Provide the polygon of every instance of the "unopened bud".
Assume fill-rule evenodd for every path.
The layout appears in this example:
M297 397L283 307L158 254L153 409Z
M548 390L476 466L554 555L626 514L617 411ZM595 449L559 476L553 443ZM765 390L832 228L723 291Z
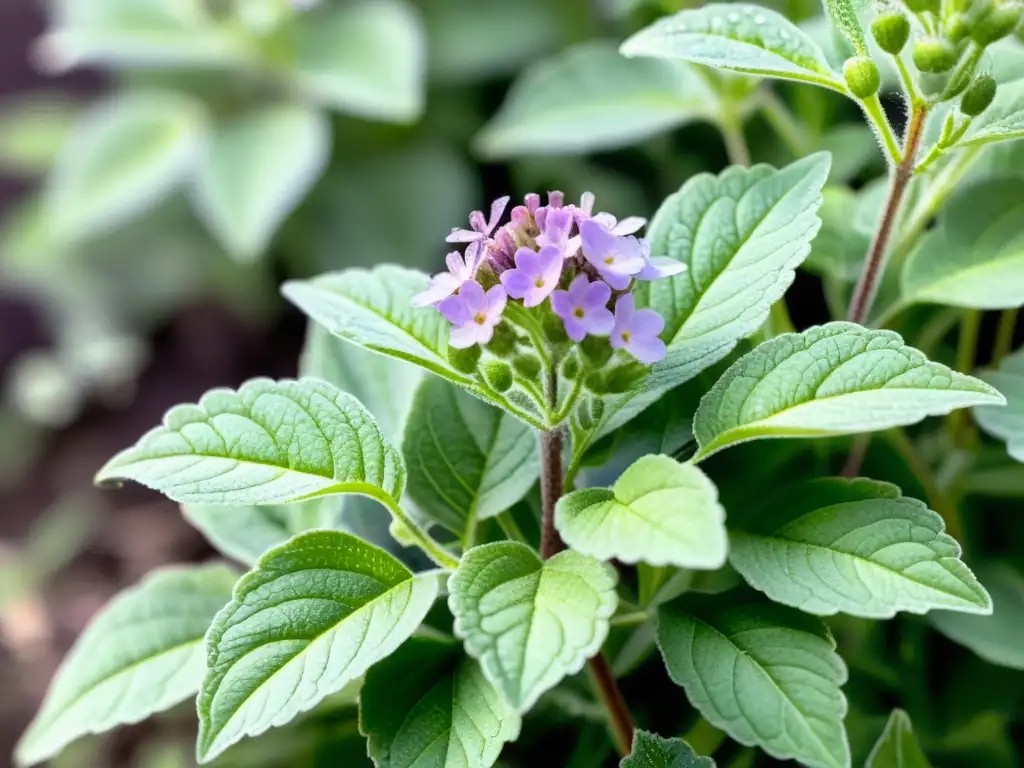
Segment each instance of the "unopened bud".
M484 379L491 388L500 393L508 391L513 386L513 376L511 367L507 363L496 361L492 361L485 364L482 368L482 372Z
M581 344L582 351L587 360L592 367L600 367L607 363L613 354L613 350L610 345L607 339L594 336L587 336Z
M852 94L858 98L864 99L874 95L878 91L880 84L880 76L877 66L869 57L853 57L844 62L843 71L846 82Z
M621 394L635 389L644 379L648 372L648 368L638 363L627 363L612 370L606 377L605 385L608 392L612 394Z
M476 372L478 363L481 355L481 350L479 346L475 345L465 349L448 348L448 362L457 370L464 373L471 374Z
M1011 34L1017 27L1020 21L1022 12L1021 6L1015 2L1010 4L992 6L984 13L979 15L971 32L971 38L983 48Z
M956 49L951 42L943 38L927 37L915 42L912 51L912 56L915 66L924 73L940 73L950 70L955 64L958 57Z
M952 43L957 44L967 37L970 32L971 26L970 20L967 14L962 12L952 13L945 21L944 24L946 36Z
M993 101L997 87L995 80L988 74L978 75L961 97L960 109L966 116L975 117L983 113Z
M910 22L904 14L896 12L887 12L876 17L872 22L870 28L874 38L882 50L893 55L898 54L904 47L909 39L910 29Z
M515 330L510 326L508 322L501 322L495 327L491 341L487 345L487 351L498 357L505 358L515 353L517 342L517 336Z
M564 361L561 367L561 373L564 378L568 380L575 380L580 373L581 366L578 357L574 354L567 357Z
M927 12L939 13L941 6L941 0L904 0L904 3L910 12L917 14Z
M516 373L524 378L532 380L537 378L541 371L541 365L540 361L535 355L518 355L512 359L512 366Z

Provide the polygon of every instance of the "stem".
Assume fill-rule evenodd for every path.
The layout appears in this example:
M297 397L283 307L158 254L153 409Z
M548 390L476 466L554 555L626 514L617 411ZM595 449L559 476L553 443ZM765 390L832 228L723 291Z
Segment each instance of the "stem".
M915 107L907 128L903 157L892 173L889 192L880 222L868 252L863 270L852 297L847 320L863 325L868 316L884 271L889 241L901 208L904 196L913 173L914 159L921 139L927 110Z
M529 542L514 518L510 509L500 514L495 518L498 524L509 540L529 544Z
M801 157L811 152L812 143L803 127L796 121L786 105L772 90L765 88L760 97L760 108L765 118L775 132L778 137L794 157Z
M589 659L589 669L598 694L607 712L617 749L622 756L628 755L631 751L634 729L632 718L606 656L601 653Z
M918 89L914 79L911 75L902 58L899 54L894 54L893 58L895 62L908 99L912 105L916 106L922 104L924 100Z
M887 433L890 443L904 460L924 490L929 506L942 517L948 534L962 543L964 531L957 508L948 501L946 495L940 490L930 469L902 428L894 428Z
M976 357L978 337L982 313L978 310L966 310L962 316L956 356L955 366L958 371L969 374L973 370ZM950 413L947 423L951 440L954 445L967 448L971 440L971 422L966 411L961 409Z
M555 526L554 519L556 502L562 496L564 434L561 428L540 433L542 512L540 554L543 559L548 559L566 548Z
M438 565L449 570L456 570L460 561L451 555L435 540L404 512L398 504L393 502L388 496L373 497L386 506L398 522L404 526L420 548Z
M874 95L868 99L861 101L863 111L874 128L881 141L891 166L898 166L901 162L901 153L899 143L884 113L878 96Z
M722 118L719 125L722 134L726 149L728 160L731 165L748 166L752 163L748 146L743 131L742 122L730 115Z
M1009 309L1003 311L1000 315L996 332L992 356L992 367L996 366L1012 351L1014 336L1018 314L1018 309Z

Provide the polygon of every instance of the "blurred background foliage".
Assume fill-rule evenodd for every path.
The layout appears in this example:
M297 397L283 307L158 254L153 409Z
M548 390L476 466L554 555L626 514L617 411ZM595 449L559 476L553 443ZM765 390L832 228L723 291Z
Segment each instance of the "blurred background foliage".
M686 65L618 56L617 42L652 20L696 0L56 0L37 4L6 0L0 19L6 46L46 76L1 96L0 171L15 183L0 212L0 497L5 502L0 555L0 618L5 646L0 685L20 693L0 704L0 737L8 753L71 639L109 595L159 563L204 559L211 551L167 502L129 491L113 500L90 489L91 472L177 402L190 401L212 385L236 385L250 375L294 376L304 325L276 293L282 279L391 261L435 272L444 257L444 235L492 197L551 189L596 193L600 209L644 216L693 174L747 161L781 163L819 149L836 151L814 251L786 298L795 326L806 327L842 310L874 227L884 191L883 158L852 102L824 90L726 77ZM939 626L950 638L984 635L989 643L971 653L929 630L927 621L909 616L885 624L842 618L832 622L852 670L850 736L863 757L895 703L907 707L928 748L954 765L1014 766L1024 726L1024 580L1000 567L986 584L1006 610L983 630ZM990 444L965 472L939 427L916 436L956 481L972 557L983 551L1024 567L1024 527L1019 520L1024 471ZM225 766L364 765L351 694L297 723L239 747L216 763ZM600 716L581 690L578 700L562 691L545 702L505 761L592 768L610 757ZM191 713L178 710L143 726L75 745L56 766L126 765L174 768L191 765ZM726 507L771 484L774 473L837 472L849 443L750 444L708 461L708 469L746 478L743 487L723 486ZM699 752L713 751L722 736L697 720L678 688L642 669L624 682L625 693L652 727L686 735ZM902 301L896 263L878 307L929 356L951 364L956 352L948 342L960 312ZM975 164L985 194L1023 210L1024 197L992 184L1024 185L1024 141L987 148ZM878 440L864 472L925 499L952 490L925 487L906 447ZM655 428L665 434L658 449L674 451L686 440L686 424L665 422L655 408L605 448L604 457L645 453ZM776 0L766 3L798 21L840 62L846 55L825 24L817 0ZM627 669L650 648L652 638L621 630L617 667ZM1024 77L1024 48L1014 39L995 74L1002 82ZM985 317L982 338L993 338L996 318ZM679 397L702 391L698 378ZM885 102L900 120L898 100Z

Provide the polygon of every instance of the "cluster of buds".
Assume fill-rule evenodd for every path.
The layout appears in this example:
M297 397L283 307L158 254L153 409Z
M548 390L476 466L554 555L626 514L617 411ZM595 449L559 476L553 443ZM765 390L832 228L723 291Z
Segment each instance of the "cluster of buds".
M476 210L469 216L470 228L453 230L447 238L448 243L465 244L464 252L452 251L446 258L448 270L434 276L425 291L412 298L416 307L434 306L451 324L449 347L460 350L482 346L502 357L510 338L516 338L515 326L526 324L539 329L554 343L576 343L591 357L600 346L608 347L608 356L618 349L646 366L665 357L666 345L659 337L665 320L652 309L637 308L632 289L636 282L655 280L683 272L685 265L668 257L651 257L649 243L635 235L647 222L635 216L618 221L611 214L593 211L594 195L585 192L578 205L565 203L562 192L549 192L544 206L538 194L527 194L522 205L513 206L508 223L500 225L510 198L502 197L492 204L489 217Z

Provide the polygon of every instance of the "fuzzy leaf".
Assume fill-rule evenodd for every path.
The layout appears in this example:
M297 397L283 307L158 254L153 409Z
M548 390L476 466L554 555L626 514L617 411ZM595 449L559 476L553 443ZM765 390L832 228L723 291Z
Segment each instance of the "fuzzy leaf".
M526 71L513 87L499 113L476 138L476 146L483 156L495 158L574 152L585 152L625 146L692 121L713 117L717 104L716 96L706 82L691 66L685 63L623 58L612 43L591 42L574 47L553 59L541 62Z
M390 508L397 505L405 485L405 471L400 455L385 439L369 414L355 398L318 379L282 380L254 379L242 385L238 391L215 388L202 397L198 405L180 405L167 412L163 423L109 461L95 477L98 483L132 480L157 490L177 502L228 505L256 505L295 502L308 497L341 493L359 493L376 499Z
M665 739L657 735L639 729L634 732L631 753L620 761L620 768L715 768L715 763L711 758L698 756L686 742L678 738Z
M408 496L426 516L459 536L466 534L478 521L500 514L520 500L534 485L539 475L537 439L532 429L513 417L437 377L427 377L422 383L414 401L405 433L402 452L408 467Z
M910 718L903 710L894 709L881 736L874 746L865 763L865 768L932 768L920 747L913 733Z
M645 56L684 60L703 65L766 77L777 78L819 85L845 94L845 85L838 75L832 71L825 54L812 38L778 12L758 6L744 3L711 3L700 8L684 10L660 19L631 37L620 48L625 56Z
M822 621L790 608L766 602L728 601L718 595L687 598L660 606L658 617L658 643L672 680L685 688L688 699L710 723L746 746L759 746L776 759L794 759L812 768L849 768L851 759L843 722L848 705L839 687L848 679L845 665L836 653L834 641Z
M995 437L1006 442L1008 454L1018 462L1024 462L1024 350L1020 350L1002 360L997 371L985 371L982 376L986 382L1005 394L1007 402L1006 407L977 406L974 410L975 419L983 430Z
M656 566L672 565L685 568L716 569L725 563L727 552L727 537L724 523L725 511L718 502L716 487L699 468L690 464L681 464L667 456L650 455L637 460L621 475L612 488L589 488L576 491L561 498L556 506L556 526L564 539L573 549L602 560L618 559L626 563L644 562Z
M561 679L579 671L587 659L599 651L609 629L609 619L617 604L615 571L608 566L569 549L543 562L531 548L518 542L496 542L467 550L457 570L449 577L449 606L455 618L455 633L464 640L468 654L479 660L485 675L520 713L530 709L542 693L556 685Z
M1002 405L1006 401L996 390L981 381L928 360L922 353L904 344L902 338L892 331L870 330L847 322L834 322L799 333L784 334L763 343L731 366L702 400L694 419L700 459L738 442L769 437L816 437L872 431L916 423L927 416L948 414L954 409L984 404Z
M921 614L936 608L983 614L991 613L991 600L960 557L960 546L944 532L942 518L917 500L901 496L897 486L865 479L851 480L831 478L809 481L789 489L755 516L743 530L730 531L730 562L750 584L776 601L820 616L842 612L868 618L892 618L898 610Z
M1017 80L999 85L994 99L987 109L975 119L958 146L975 146L995 142L1009 141L1024 138L1024 79Z
M391 555L345 532L316 531L302 534L262 556L256 567L237 584L232 601L216 616L207 636L208 670L198 701L200 724L197 753L201 761L208 762L241 739L283 725L364 674L370 666L392 654L417 628L436 599L441 582L436 571L415 575Z
M192 568L169 568L153 572L141 582L117 595L90 623L61 665L38 715L22 737L15 752L15 761L23 767L48 760L73 741L89 733L101 733L120 725L138 723L155 713L167 710L197 693L205 673L203 638L215 615L229 599L237 574L222 565Z
M280 104L260 108L217 126L199 162L194 190L194 200L198 212L228 252L240 260L251 261L263 253L280 224L302 199L321 174L329 158L331 142L331 129L326 117L317 110L304 106Z
M465 657L460 646L414 637L389 658L373 667L367 675L360 697L360 731L369 738L369 752L378 768L488 768L495 763L505 743L518 738L521 719L484 676L476 662Z

